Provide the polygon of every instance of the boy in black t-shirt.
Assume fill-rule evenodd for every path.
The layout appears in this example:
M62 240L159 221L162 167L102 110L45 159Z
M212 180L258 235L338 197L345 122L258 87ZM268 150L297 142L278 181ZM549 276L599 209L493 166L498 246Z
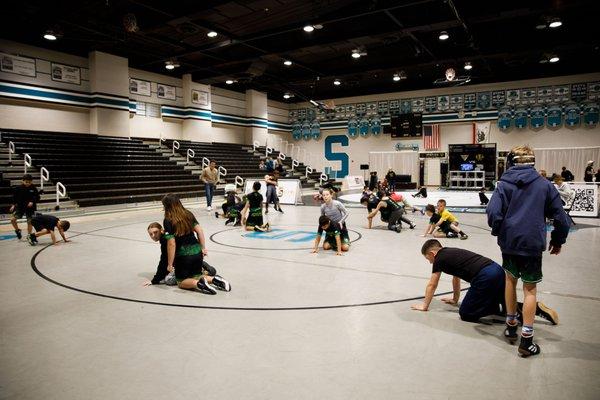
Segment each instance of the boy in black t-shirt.
M429 223L423 236L426 237L430 234L437 238L455 238L458 236L451 229L451 225L449 221L443 221L436 230L436 224L440 221L441 217L436 211L435 207L431 204L428 204L425 208L425 214L430 218Z
M427 311L432 300L442 272L453 276L453 297L440 299L446 304L457 305L460 298L461 286L461 279L470 283L470 287L459 308L459 315L462 320L470 322L477 322L480 318L490 315L506 315L506 309L504 297L505 293L505 274L502 267L490 259L465 249L443 247L437 239L430 239L425 242L421 250L424 257L433 265L431 278L427 286L423 303L411 306L412 310ZM542 317L554 324L558 324L558 313L539 301L535 314ZM522 309L522 303L519 303L519 309Z
M322 215L319 219L319 225L317 235L315 239L314 246L312 253L317 253L323 231L326 234L323 245L323 250L329 250L331 249L336 251L336 255L342 255L342 252L347 252L349 249L349 240L346 236L342 240L342 227L337 223L331 221L329 217Z
M57 244L57 242L54 230L56 228L61 236L65 243L70 241L66 237L65 233L70 227L69 221L60 219L51 215L46 215L38 214L31 219L31 224L36 231L36 233L30 233L27 237L28 243L33 246L38 243L37 238L50 233L53 244Z
M21 231L18 226L17 220L25 216L27 220L27 228L28 234L32 234L32 226L31 222L36 210L36 206L40 199L39 193L36 187L32 183L32 176L29 174L25 174L22 179L22 185L15 187L13 194L13 202L9 210L11 214L11 223L15 231L16 236L20 240L22 237Z
M253 183L253 192L252 192L245 196L245 205L241 213L242 215L242 224L246 231L268 232L270 229L269 223L264 223L263 218L262 209L263 197L260 193L261 183L257 181Z

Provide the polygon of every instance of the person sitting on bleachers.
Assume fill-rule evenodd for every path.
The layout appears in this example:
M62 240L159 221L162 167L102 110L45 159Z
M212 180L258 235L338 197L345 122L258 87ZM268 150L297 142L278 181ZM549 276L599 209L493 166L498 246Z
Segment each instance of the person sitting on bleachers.
M267 157L265 164L266 168L265 168L268 173L273 172L275 169L275 167L273 159L269 156L270 157Z
M264 161L262 160L261 160L258 167L260 171L265 171L266 169L266 165Z

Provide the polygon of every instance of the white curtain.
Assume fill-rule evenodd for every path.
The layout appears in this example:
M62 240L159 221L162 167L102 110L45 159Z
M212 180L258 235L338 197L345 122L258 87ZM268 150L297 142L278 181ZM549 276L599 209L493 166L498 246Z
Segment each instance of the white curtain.
M536 160L535 165L537 170L545 169L549 178L553 173L560 174L563 166L572 172L575 177L575 181L583 181L584 172L588 161L593 160L595 169L599 168L600 158L600 147L590 147L586 148L575 148L553 149L534 149Z
M383 178L391 167L397 175L411 175L411 182L418 182L419 172L419 167L418 152L414 151L396 151L394 152L369 152L369 161L370 171L376 171L380 179L384 179Z

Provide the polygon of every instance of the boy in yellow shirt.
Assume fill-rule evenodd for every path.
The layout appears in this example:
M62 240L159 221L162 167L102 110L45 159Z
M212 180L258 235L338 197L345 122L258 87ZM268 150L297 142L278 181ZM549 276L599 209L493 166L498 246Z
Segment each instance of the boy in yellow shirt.
M449 228L455 232L459 235L461 240L469 239L467 235L458 227L458 219L451 213L446 209L446 202L444 199L440 199L437 203L437 212L440 216L440 220L436 223L436 227L440 227L442 224L449 223Z

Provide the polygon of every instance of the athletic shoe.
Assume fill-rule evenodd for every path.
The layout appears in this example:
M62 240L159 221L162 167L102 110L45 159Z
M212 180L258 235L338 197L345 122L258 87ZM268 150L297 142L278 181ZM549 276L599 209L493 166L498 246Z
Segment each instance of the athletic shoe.
M536 306L536 315L541 317L549 321L554 325L556 325L559 323L559 319L558 314L554 309L552 309L543 303L542 302L538 302Z
M262 227L255 225L254 227L254 231L259 232L264 232L267 230L263 227Z
M21 230L20 229L16 229L18 230L15 230L15 233L18 239L19 240L23 239L22 238Z
M214 285L217 289L228 292L231 291L231 286L228 281L227 281L219 275L215 275L213 278L212 285Z
M519 345L518 352L522 357L527 357L537 355L541 353L541 348L537 344L533 342L533 336L525 337L521 336L521 340Z
M461 240L465 240L468 239L468 235L464 234L465 235L461 235L460 238Z
M215 212L215 217L218 218L219 218L219 213L217 212Z
M397 224L396 226L395 224L395 228L394 230L398 233L400 233L402 229L401 224Z
M415 229L416 225L414 224L410 224L410 229Z
M212 209L212 207L211 206L207 206L207 211L211 211Z
M456 233L452 232L450 232L446 234L447 238L455 238L457 237Z
M171 286L175 286L178 284L175 275L175 271L171 272L166 276L164 280L166 285Z
M507 323L504 331L504 335L507 340L512 344L514 344L518 337L517 333L518 325L519 324L511 325Z
M31 235L27 235L27 239L28 243L32 246L35 246L37 242L35 239L35 234L29 234Z
M284 212L281 208L280 205L277 210L278 211L281 213L285 213Z
M197 287L200 291L201 292L205 294L213 295L217 294L217 292L212 286L207 283L206 278L202 277L198 280L197 285Z
M262 226L267 230L271 229L270 228L270 224L269 223L266 223Z
M228 224L233 222L234 221L230 218L229 218L225 221L225 225L229 225Z

